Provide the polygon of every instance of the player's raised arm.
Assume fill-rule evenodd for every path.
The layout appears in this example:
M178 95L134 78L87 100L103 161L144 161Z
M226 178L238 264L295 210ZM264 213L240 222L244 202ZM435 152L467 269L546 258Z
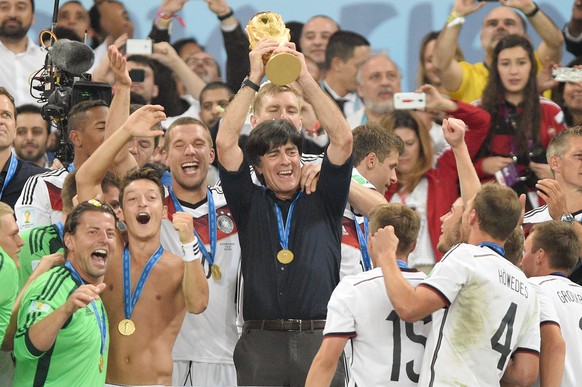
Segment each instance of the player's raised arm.
M403 277L397 263L396 256L396 249L398 245L398 239L395 234L393 226L387 226L377 231L371 238L368 246L370 252L378 263L378 267L382 268L385 284L389 299L397 313L403 321L414 322L419 320L439 309L443 308L445 304L442 299L437 296L436 293L424 287L413 288Z
M305 94L306 99L311 103L320 122L328 134L330 143L327 150L327 156L331 163L337 165L342 165L350 156L352 152L352 145L353 141L351 129L345 118L335 102L327 95L309 72L305 60L304 55L296 50L294 43L290 43L277 49L274 53L283 52L287 52L297 57L301 64L301 71L298 80Z
M264 39L258 43L256 47L251 51L249 55L251 66L250 75L246 78L237 94L229 105L222 120L217 134L216 143L219 162L227 171L237 171L243 161L243 153L238 144L239 137L251 104L265 73L265 67L263 60L263 55L269 55L274 51L278 44L275 40L269 39Z
M209 289L207 280L200 262L202 255L200 251L198 238L194 234L192 215L185 212L177 212L173 214L173 223L174 229L178 232L183 252L183 258L185 265L183 280L183 285L182 285L188 312L196 314L202 313L208 306Z
M97 194L101 192L101 182L109 166L116 156L125 146L127 142L134 136L150 137L163 135L162 131L152 131L151 127L165 119L165 115L163 111L163 107L158 105L146 105L132 114L123 125L104 142L97 149L79 169L76 175L77 187L77 193L79 201L83 201L91 199ZM136 161L127 150L125 154L128 165L132 165L137 166Z

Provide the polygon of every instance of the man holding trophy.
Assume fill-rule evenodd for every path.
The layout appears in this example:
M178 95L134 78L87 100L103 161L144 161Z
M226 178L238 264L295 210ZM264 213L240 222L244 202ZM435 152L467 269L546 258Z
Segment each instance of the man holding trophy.
M276 40L257 31L285 31L279 15L260 13L246 27L251 41L250 72L223 117L216 139L223 191L239 230L243 279L243 332L233 353L238 385L304 385L310 365L322 341L328 301L333 290L339 281L341 230L341 222L350 184L352 167L351 159L352 137L350 128L335 103L327 96L308 72L304 57L288 40ZM319 119L328 132L330 143L323 160L317 190L309 195L300 191L302 135L286 117L262 121L250 133L246 148L246 161L237 142L250 106L268 67L269 78L274 82L292 81L283 78L294 66L265 60L277 61L281 54L299 63L298 84L312 104ZM332 385L344 385L344 366L340 363ZM253 184L248 166L253 166L263 186Z

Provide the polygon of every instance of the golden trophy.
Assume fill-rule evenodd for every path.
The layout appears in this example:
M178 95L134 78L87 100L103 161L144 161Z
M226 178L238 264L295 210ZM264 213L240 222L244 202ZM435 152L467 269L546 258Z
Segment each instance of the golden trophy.
M277 40L280 46L284 45L290 41L290 32L282 20L281 15L271 12L259 12L250 20L246 27L246 31L248 36L251 50L254 49L259 41L265 38L271 38ZM298 78L301 70L301 66L298 58L289 53L278 53L274 55L269 55L263 58L265 65L265 72L268 78L273 84L280 85L286 85L291 83Z

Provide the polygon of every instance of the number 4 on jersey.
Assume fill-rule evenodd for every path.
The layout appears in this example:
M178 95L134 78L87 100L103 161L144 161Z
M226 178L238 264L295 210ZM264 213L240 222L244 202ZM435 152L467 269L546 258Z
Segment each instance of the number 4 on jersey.
M491 339L492 349L500 353L501 357L498 363L497 367L499 370L503 370L508 357L511 353L511 342L513 331L513 327L515 319L517 307L517 304L511 303L497 330ZM501 344L500 340L506 330L505 340L504 344Z

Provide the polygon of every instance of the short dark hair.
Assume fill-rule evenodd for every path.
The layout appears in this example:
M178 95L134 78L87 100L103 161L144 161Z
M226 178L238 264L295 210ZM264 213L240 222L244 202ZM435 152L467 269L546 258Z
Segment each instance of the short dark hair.
M151 168L145 167L134 169L128 172L122 182L119 199L122 209L123 205L124 192L128 185L135 181L140 180L149 180L156 184L160 192L161 196L161 200L163 203L165 196L165 191L163 186L158 175L157 171Z
M0 96L3 95L7 97L12 104L13 106L14 113L16 116L16 108L14 98L9 91L5 88L1 86L0 87Z
M363 36L355 32L344 30L337 30L330 38L327 45L325 56L325 64L327 69L330 69L333 58L338 57L345 62L354 56L354 48L361 46L370 46L370 42Z
M158 64L159 62L154 59L148 57L143 55L131 55L127 57L127 62L133 62L150 67L153 73L154 79L154 84L157 85L159 84L158 79L158 74L157 76L159 66Z
M296 127L288 121L279 119L280 120L268 120L263 122L258 125L251 131L246 144L246 156L252 166L257 167L261 167L260 157L266 155L269 151L291 142L295 145L300 153L302 152L303 137Z
M168 151L170 143L171 132L175 127L183 125L194 125L202 127L205 131L208 137L209 144L212 148L213 144L212 136L207 126L200 120L193 117L184 116L179 118L172 122L165 132L164 139L164 150Z
M212 81L205 85L205 86L200 93L200 96L199 101L201 106L203 102L203 96L206 91L214 90L219 89L223 89L227 90L229 94L229 98L233 96L233 93L228 84L222 81Z
M85 113L90 110L97 107L109 107L105 101L101 100L89 100L80 102L72 107L68 115L68 126L69 130L73 130L77 128L82 120Z
M553 220L534 225L531 231L533 235L532 252L542 248L549 257L549 263L552 269L558 269L570 273L576 266L579 260L580 241L572 226L564 222Z
M205 47L201 45L195 37L188 37L190 38L185 38L175 41L172 45L172 46L176 52L180 55L182 50L186 45L190 44L194 44L200 47L201 51L205 51Z
M84 213L88 211L101 212L111 214L116 221L117 219L115 213L111 207L106 203L100 201L96 199L91 199L81 203L74 208L67 217L64 227L64 233L75 234L79 224L80 216Z
M44 116L42 116L42 112L40 107L36 105L32 104L23 104L25 105L21 105L16 108L16 120L18 120L18 116L22 114L36 114L41 115L41 116L46 123L46 125L47 133L50 134L51 129L51 124L50 120L46 120Z
M371 152L375 153L379 161L382 162L395 151L400 156L404 154L404 142L400 137L390 132L379 124L374 122L368 122L364 124L353 129L353 165L356 166Z

